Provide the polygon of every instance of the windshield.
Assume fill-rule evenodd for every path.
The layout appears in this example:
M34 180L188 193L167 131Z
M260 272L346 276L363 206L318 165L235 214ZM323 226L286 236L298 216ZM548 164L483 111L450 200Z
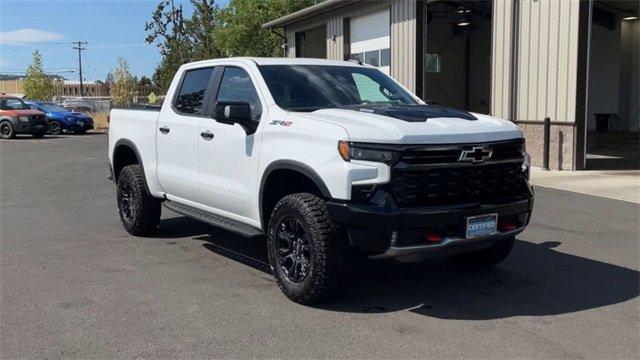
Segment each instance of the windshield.
M386 75L375 69L364 67L344 66L306 65L266 65L258 67L275 101L281 108L292 111L314 111L320 109L345 107L349 106L370 104L377 105L400 105L417 104L410 94L404 90Z
M15 98L6 98L0 100L0 108L3 110L27 110L31 108L25 104L21 99Z
M48 103L40 105L48 112L69 112L69 110L57 104L51 103Z

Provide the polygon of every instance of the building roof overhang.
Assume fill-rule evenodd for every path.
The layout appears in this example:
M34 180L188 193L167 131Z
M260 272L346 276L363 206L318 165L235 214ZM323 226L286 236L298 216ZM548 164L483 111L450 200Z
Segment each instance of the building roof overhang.
M274 29L281 28L288 25L323 13L334 10L337 8L356 2L356 0L327 0L316 4L268 22L262 25L263 28L270 29Z

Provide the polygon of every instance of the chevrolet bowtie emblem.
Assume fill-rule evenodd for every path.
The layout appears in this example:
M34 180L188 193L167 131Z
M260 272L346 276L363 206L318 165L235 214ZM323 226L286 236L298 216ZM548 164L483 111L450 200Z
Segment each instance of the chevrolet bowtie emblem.
M467 162L478 163L483 162L491 158L492 154L492 150L482 147L474 147L470 150L463 150L458 160L458 161L463 162Z

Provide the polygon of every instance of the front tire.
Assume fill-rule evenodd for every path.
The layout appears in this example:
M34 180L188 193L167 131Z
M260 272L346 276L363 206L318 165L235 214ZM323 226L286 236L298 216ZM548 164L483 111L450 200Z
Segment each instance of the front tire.
M310 304L327 300L338 293L342 287L342 275L344 267L344 258L345 252L344 239L340 234L337 227L329 218L324 200L310 193L298 193L283 197L276 205L269 222L267 236L267 242L269 261L275 278L279 287L286 296L293 301L302 304Z
M150 235L157 231L161 213L161 204L159 200L149 195L146 190L144 180L142 167L139 165L129 165L122 169L118 178L117 191L117 199L119 214L125 230L132 235L137 236Z
M460 254L449 257L449 260L456 265L465 268L490 268L504 261L509 255L515 242L515 237L509 237L500 240L485 249Z
M14 127L12 123L8 121L4 121L0 122L0 138L5 139L12 139L16 137L16 133Z
M50 121L48 125L48 132L52 135L60 135L62 132L62 127L60 123L60 122L53 120L55 121Z

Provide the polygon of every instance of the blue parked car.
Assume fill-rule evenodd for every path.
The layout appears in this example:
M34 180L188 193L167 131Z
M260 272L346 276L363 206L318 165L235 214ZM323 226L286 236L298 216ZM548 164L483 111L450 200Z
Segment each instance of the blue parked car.
M94 123L91 117L82 113L69 111L61 106L54 103L50 103L29 101L24 102L34 110L38 110L46 114L48 121L48 132L53 135L58 135L66 131L72 132L76 134L82 134L94 128Z

